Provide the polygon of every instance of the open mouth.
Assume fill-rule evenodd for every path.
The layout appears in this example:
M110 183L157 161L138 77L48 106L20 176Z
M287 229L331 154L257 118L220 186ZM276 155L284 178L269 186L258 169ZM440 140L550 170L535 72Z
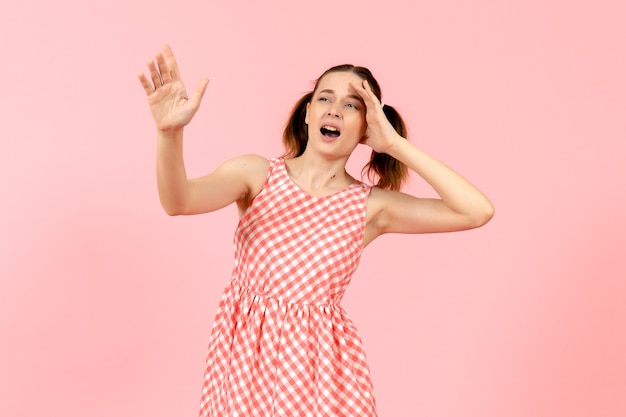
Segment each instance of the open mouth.
M321 127L320 131L323 136L329 137L334 139L340 136L340 131L336 128L332 126L329 126L325 125Z

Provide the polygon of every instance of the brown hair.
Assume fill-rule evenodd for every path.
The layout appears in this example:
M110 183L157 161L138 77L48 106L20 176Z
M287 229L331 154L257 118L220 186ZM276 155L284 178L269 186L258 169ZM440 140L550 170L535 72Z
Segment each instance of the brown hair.
M352 72L368 82L376 97L381 101L382 95L379 84L367 68L348 64L333 67L327 70L316 80L313 90L305 95L296 103L286 124L283 134L283 143L285 147L284 157L298 157L304 152L308 139L308 130L305 122L306 108L318 86L320 80L326 75L333 72ZM408 170L406 166L396 159L386 154L377 152L372 150L370 160L362 169L370 180L377 176L378 180L375 185L384 189L399 190L408 177ZM401 115L392 107L386 104L383 107L383 111L389 121L400 136L407 138L407 130Z

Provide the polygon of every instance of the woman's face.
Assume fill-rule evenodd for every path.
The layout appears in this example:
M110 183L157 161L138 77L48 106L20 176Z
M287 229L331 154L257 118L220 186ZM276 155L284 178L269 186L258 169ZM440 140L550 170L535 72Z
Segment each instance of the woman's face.
M324 153L331 153L337 156L349 156L364 136L367 125L365 119L366 111L365 104L354 89L350 85L351 81L360 85L363 80L357 75L351 72L333 72L325 75L319 82L310 103L307 104L307 110L305 121L308 126L308 146L313 144Z

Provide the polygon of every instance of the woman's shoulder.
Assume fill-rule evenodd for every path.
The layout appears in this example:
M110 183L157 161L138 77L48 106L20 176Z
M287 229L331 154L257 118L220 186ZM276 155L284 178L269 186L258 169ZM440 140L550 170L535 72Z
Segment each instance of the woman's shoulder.
M269 164L269 159L263 156L256 154L244 154L242 155L236 156L228 160L227 162L241 163L248 164L256 165L266 163L264 164Z
M263 188L269 173L271 165L274 161L257 154L245 154L232 159L228 162L236 166L239 171L248 185L249 196L255 196Z
M237 171L246 176L246 177L251 176L253 177L258 175L265 176L270 166L270 160L262 156L255 154L246 154L238 156L232 158L223 163L223 166Z
M243 184L248 190L248 192L258 188L259 184L262 185L269 171L270 163L268 159L256 154L247 154L233 157L228 159L218 166L214 172L210 176L217 178L223 178L229 181L235 181Z

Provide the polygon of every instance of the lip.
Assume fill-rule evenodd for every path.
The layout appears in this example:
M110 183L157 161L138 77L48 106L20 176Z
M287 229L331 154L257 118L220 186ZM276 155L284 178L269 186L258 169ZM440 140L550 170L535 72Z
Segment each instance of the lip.
M323 126L327 126L332 127L341 132L341 130L339 126L337 124L329 122L322 122L320 125L320 130Z
M322 135L320 135L320 139L324 142L329 143L331 143L337 140L339 138L334 138Z

